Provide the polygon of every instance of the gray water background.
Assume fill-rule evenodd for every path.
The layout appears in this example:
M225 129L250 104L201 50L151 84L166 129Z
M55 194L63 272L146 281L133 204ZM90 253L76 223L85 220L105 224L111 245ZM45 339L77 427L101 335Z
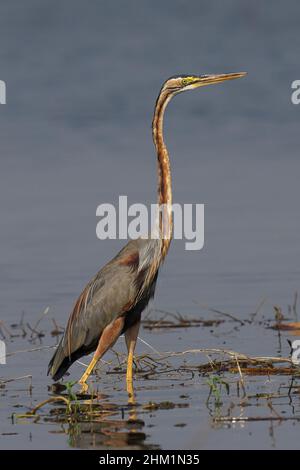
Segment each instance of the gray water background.
M92 275L122 247L123 241L99 241L96 237L96 207L103 202L117 202L119 194L127 194L130 202L156 202L156 167L150 127L155 99L164 79L173 74L248 71L245 79L182 94L172 101L166 112L165 131L171 158L175 202L205 203L205 248L199 252L185 251L183 241L174 241L160 276L154 306L199 316L199 303L231 312L243 319L264 296L270 304L286 306L299 286L299 234L300 228L299 205L299 127L300 107L291 104L291 82L299 78L299 33L300 5L296 0L280 1L152 1L35 1L17 2L13 0L0 5L0 79L7 83L7 104L0 108L0 318L9 324L19 318L23 310L32 322L48 304L56 319L64 326L75 298ZM247 341L236 338L232 348L249 353L270 354L269 342L260 334L253 334ZM223 340L201 339L188 332L184 346L218 347ZM160 334L151 336L151 345L160 350L175 349L179 346ZM44 373L50 352L37 367L39 377ZM22 373L30 373L33 365L24 359ZM223 438L209 441L212 447L223 446ZM7 375L17 375L19 370L8 364ZM293 442L283 437L283 447ZM229 437L229 445L238 445Z

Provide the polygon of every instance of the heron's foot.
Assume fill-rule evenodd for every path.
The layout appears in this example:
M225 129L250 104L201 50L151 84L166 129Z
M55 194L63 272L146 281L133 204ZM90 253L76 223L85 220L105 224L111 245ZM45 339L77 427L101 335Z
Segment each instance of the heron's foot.
M87 393L88 389L88 385L85 381L81 381L81 380L77 383L81 385L81 389L80 393L83 394Z
M97 363L98 359L95 355L86 369L84 373L80 379L78 383L82 386L82 393L86 393L86 392L88 389L87 380L92 372Z

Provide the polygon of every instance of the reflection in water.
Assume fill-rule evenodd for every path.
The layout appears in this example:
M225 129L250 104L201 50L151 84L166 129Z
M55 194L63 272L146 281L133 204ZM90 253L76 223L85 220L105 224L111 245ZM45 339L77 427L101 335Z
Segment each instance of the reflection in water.
M146 441L147 436L143 431L145 425L144 421L138 418L138 405L135 401L134 391L132 386L127 405L119 405L109 402L106 395L104 400L99 401L99 395L97 398L85 395L76 397L81 399L72 404L72 412L68 415L65 408L61 407L56 407L51 410L50 417L46 418L46 421L61 423L62 427L61 433L69 434L68 442L71 447L84 449L108 447L117 448L125 448L143 449L160 448ZM121 415L121 419L117 418Z
M146 433L142 432L144 426L144 422L140 420L131 420L130 418L127 420L108 420L104 418L97 421L70 423L67 430L69 437L69 445L72 447L87 449L93 447L126 447L145 448ZM149 448L149 443L146 447Z

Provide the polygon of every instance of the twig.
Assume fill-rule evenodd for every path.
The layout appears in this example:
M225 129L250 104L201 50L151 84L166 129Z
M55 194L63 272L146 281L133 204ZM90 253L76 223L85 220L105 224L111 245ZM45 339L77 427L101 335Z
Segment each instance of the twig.
M37 332L36 331L38 326L42 320L48 313L50 309L49 305L48 307L46 307L41 316L37 321L33 328L33 331Z
M244 397L248 396L247 395L246 393L244 380L240 366L238 359L238 358L236 355L235 358L237 365L238 370L240 377L240 383L241 383L244 394Z
M10 357L20 353L23 353L32 352L44 350L57 348L55 347L57 346L43 346L45 347L41 347L24 350L19 350L11 352L6 354L6 357Z
M263 298L259 303L254 313L249 315L251 316L250 324L251 323L253 323L257 315L266 301L266 298Z
M223 349L209 348L205 348L201 349L193 349L180 352L167 352L161 357L165 359L169 357L179 356L189 354L196 354L200 353L209 354L218 354L227 355L231 357L236 358L237 357L239 361L245 361L257 363L263 362L268 363L266 362L279 363L288 363L294 366L292 359L283 357L256 356L251 357L247 355L230 350Z
M41 338L45 336L43 332L38 331L31 327L31 326L27 321L27 326L31 332L32 332L30 337L31 339L35 339L34 336L35 334L37 338Z
M296 320L298 319L297 308L298 292L297 290L294 295L294 297L293 310Z
M1 330L3 329L8 335L11 339L14 336L10 331L8 327L5 324L3 320L0 320L0 326ZM5 338L5 336L2 331L1 331L3 338L4 340Z
M185 319L178 311L176 314L172 312L160 309L154 309L155 312L162 313L166 315L164 316L170 316L176 319L177 320L181 321L185 321Z
M27 332L24 326L24 321L25 313L26 312L22 311L20 321L18 325L17 325L22 331L23 337L26 337L27 336Z
M36 412L38 410L45 405L52 402L61 401L65 402L69 407L71 401L62 396L57 396L55 397L48 398L48 399L43 401L37 405L30 411L26 414L30 415L34 415Z
M267 401L268 406L272 413L273 412L281 421L284 417L279 414L274 408L270 400L270 398L268 398Z
M230 313L224 312L213 308L207 307L209 306L199 304L197 301L195 301L197 305L202 308L213 313L227 317L234 321L239 323L242 325L246 324L245 323L245 322L236 317Z
M32 375L24 375L26 376L22 376L13 378L6 379L4 380L0 379L0 383L3 384L5 384L13 381L25 379L30 379L30 388L32 388Z
M162 354L158 351L148 343L140 337L139 338L139 335L137 339L147 346L154 352L160 356Z
M288 416L290 417L283 416L285 417L279 416L269 416L247 417L240 416L232 417L228 417L225 416L221 417L216 417L212 420L217 423L219 422L222 423L231 422L229 423L241 422L266 421L279 421L277 420L284 421L293 420L300 421L300 416Z

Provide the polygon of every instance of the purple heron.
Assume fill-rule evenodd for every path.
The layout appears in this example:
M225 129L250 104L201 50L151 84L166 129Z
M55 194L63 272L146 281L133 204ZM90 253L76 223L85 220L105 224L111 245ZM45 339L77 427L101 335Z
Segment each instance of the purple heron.
M127 390L132 390L132 374L134 353L140 325L141 314L154 294L159 270L167 254L171 241L173 228L172 213L172 191L170 165L168 151L164 141L163 130L163 124L164 112L168 103L172 97L181 92L212 84L243 77L245 73L240 73L205 75L185 75L171 77L164 82L156 102L152 126L153 139L157 155L158 169L158 206L166 208L166 217L159 216L159 237L153 238L132 240L109 262L91 279L78 298L70 315L65 332L50 362L48 371L52 376L54 380L59 380L69 368L73 362L84 356L94 352L93 358L79 381L82 386L86 388L86 381L99 360L115 343L120 335L124 333L128 352L126 381L127 379ZM162 237L163 227L163 218L167 223L167 230Z

